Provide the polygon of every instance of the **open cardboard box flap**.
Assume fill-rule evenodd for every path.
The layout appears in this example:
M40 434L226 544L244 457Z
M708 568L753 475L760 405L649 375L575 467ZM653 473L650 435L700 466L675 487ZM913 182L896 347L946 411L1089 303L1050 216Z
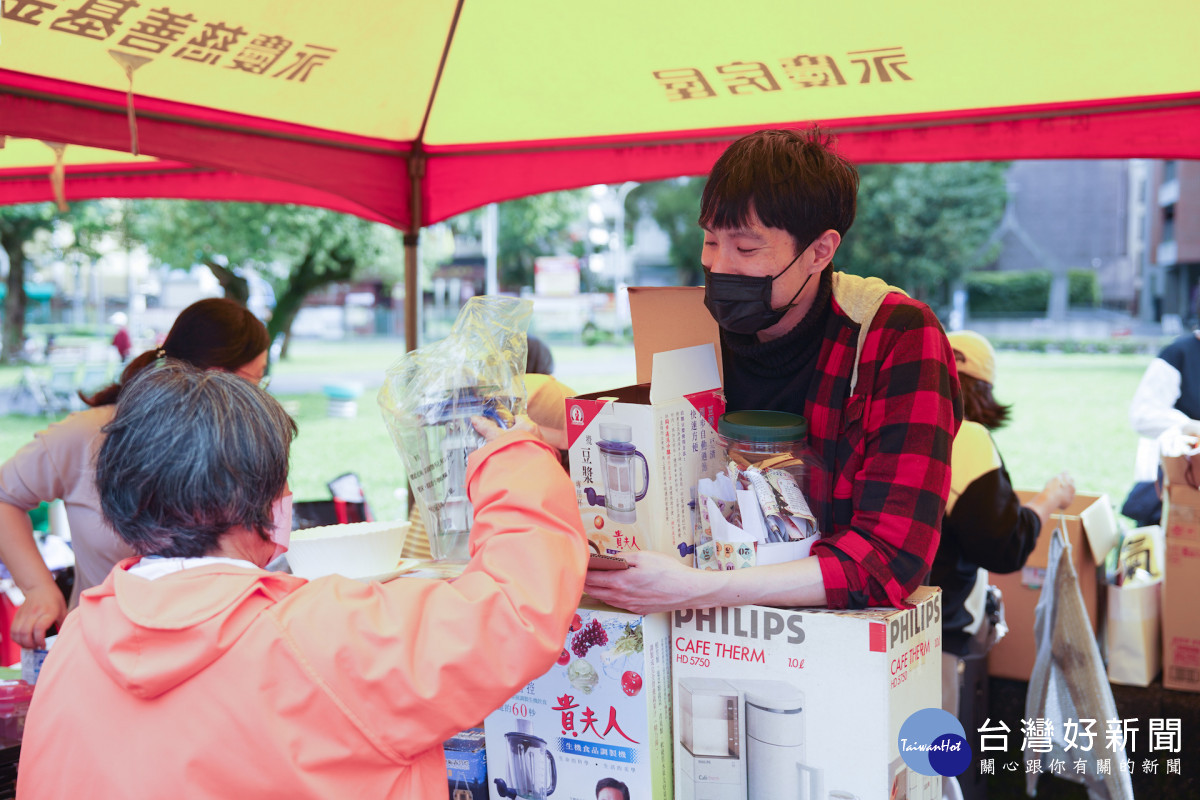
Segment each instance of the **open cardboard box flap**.
M650 383L653 375L656 381L660 379L655 370L654 357L656 353L707 344L714 349L717 367L716 382L711 386L720 386L721 368L719 341L719 328L704 305L704 287L630 287L628 291L634 339L637 382L641 384Z

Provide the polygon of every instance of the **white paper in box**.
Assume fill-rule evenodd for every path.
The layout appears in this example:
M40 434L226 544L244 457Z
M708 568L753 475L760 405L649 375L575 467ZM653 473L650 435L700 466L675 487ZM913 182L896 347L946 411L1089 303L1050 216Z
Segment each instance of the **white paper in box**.
M940 591L922 586L910 599L916 607L905 610L886 608L850 611L819 609L779 609L759 606L677 611L672 614L672 653L676 797L685 800L744 800L758 798L941 798L941 779L909 770L900 753L898 739L901 726L913 712L941 705L941 626Z
M690 567L694 562L695 489L699 478L714 477L721 469L715 423L725 408L714 351L710 344L655 353L651 383L580 396L567 401L569 462L581 515L593 550L602 555L618 555L622 552L639 549L671 553Z
M485 719L490 798L548 796L556 800L595 800L596 783L603 778L616 778L629 788L631 797L649 800L668 800L671 796L672 766L669 616L665 613L641 616L592 602L578 609L578 620L566 639L561 661ZM597 637L594 625L604 632ZM636 649L640 632L641 650Z

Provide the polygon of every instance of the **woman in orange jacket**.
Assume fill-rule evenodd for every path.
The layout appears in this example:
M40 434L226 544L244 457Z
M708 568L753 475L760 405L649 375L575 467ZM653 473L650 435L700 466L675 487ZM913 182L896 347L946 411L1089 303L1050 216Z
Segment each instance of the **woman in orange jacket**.
M426 798L446 795L442 741L485 716L554 663L581 595L587 547L571 484L550 447L522 432L504 432L480 418L475 426L489 441L468 460L467 491L475 510L470 563L456 580L399 579L382 585L332 576L311 581L262 569L285 545L291 522L273 511L285 491L288 451L295 425L273 398L231 375L171 362L138 376L124 391L96 463L103 514L140 555L120 563L103 584L84 593L44 664L26 724L18 781L19 797Z

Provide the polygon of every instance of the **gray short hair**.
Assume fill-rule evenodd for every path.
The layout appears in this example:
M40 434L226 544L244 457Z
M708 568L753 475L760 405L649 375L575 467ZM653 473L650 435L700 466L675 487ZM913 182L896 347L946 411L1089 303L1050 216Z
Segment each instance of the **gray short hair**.
M218 370L203 370L178 360L166 359L162 364L142 371L122 390L114 419L102 429L106 435L97 457L96 479L103 515L119 536L140 554L173 557L197 557L213 552L219 539L231 526L243 526L267 537L271 523L270 507L286 486L290 443L298 431L294 422L274 398L238 376Z

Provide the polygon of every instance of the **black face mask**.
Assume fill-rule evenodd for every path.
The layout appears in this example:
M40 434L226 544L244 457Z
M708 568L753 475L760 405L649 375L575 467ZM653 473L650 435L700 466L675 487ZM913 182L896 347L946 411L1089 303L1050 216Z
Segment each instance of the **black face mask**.
M787 272L804 251L802 251L776 276L750 276L734 274L714 273L704 267L705 283L705 305L721 329L734 333L751 335L777 324L794 305L796 299L806 286L812 275L807 278L789 303L778 309L772 308L771 303L773 281Z

